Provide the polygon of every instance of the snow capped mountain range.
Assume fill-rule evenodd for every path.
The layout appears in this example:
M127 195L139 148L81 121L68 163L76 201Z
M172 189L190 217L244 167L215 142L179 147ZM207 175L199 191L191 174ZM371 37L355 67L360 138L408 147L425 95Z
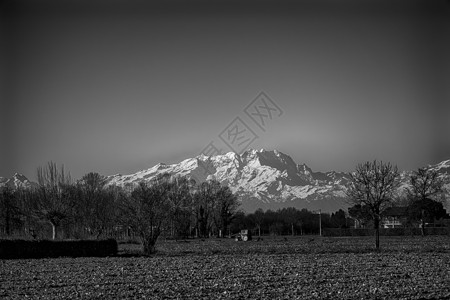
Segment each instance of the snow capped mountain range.
M173 175L187 176L199 182L214 178L224 184L229 186L232 191L238 195L242 202L241 208L246 211L252 211L259 207L266 209L293 205L313 209L321 209L325 201L331 209L343 206L344 191L343 186L348 182L348 175L343 173L331 172L324 173L314 172L306 165L299 165L294 162L291 157L278 151L249 150L240 155L232 152L223 155L211 156L202 155L187 159L177 164L159 164L149 169L140 171L130 175L114 175L107 178L108 185L118 185L123 186L135 184L143 180L150 180L159 174L166 173Z
M128 175L115 174L107 177L107 185L132 186L142 181L148 181L163 173L168 173L175 176L186 176L193 179L197 182L202 182L211 179L215 179L227 186L237 195L241 202L241 209L247 212L252 212L258 208L269 209L276 209L286 207L306 208L310 210L319 210L333 212L341 208L346 209L350 206L345 200L345 186L350 181L347 173L331 171L327 172L315 172L305 164L296 164L291 157L276 150L271 151L250 149L240 155L232 152L223 155L209 156L202 155L184 160L179 163L169 165L161 163L151 168ZM0 186L7 184L13 186L29 186L33 185L24 175L16 174L10 179L0 178ZM429 167L439 171L441 175L446 177L446 187L450 189L450 159ZM407 187L410 172L401 172L401 186L400 191Z
M216 179L236 193L241 201L241 209L247 212L252 212L258 208L269 209L275 209L292 206L300 209L319 210L330 212L340 209L346 209L350 206L345 200L345 186L350 181L347 173L331 171L327 172L315 172L305 164L296 164L291 157L276 150L271 151L250 149L239 155L232 152L223 155L211 156L202 155L184 160L180 163L168 165L164 164L159 164L149 169L140 171L130 175L115 175L107 177L108 185L118 185L123 186L132 185L143 180L150 180L159 174L166 173L173 175L187 176L199 182L211 179ZM428 168L433 168L444 174L450 174L450 159ZM407 186L410 172L401 172L402 189Z
M19 188L28 188L32 187L37 186L37 184L28 180L28 178L21 174L17 173L15 173L13 177L9 178L0 177L0 187L7 186L8 186L14 189Z

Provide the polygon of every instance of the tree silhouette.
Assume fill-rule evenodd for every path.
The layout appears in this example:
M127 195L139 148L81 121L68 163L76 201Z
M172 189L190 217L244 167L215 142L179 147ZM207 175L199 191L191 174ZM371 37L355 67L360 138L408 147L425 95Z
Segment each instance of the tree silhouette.
M75 204L70 189L72 182L70 174L65 172L64 165L59 170L55 162L50 162L44 167L38 167L37 171L38 187L33 191L34 207L33 211L36 216L49 222L52 227L52 239L57 239L58 235L58 230L62 223L74 215Z
M106 179L99 174L94 172L91 172L84 175L78 182L76 186L77 190L77 214L80 221L78 222L83 224L90 234L98 238L102 235L107 228L112 226L115 220L116 214L115 206L116 192L114 188L105 188Z
M413 172L410 176L410 187L406 188L407 194L410 200L409 213L410 220L421 220L421 229L422 235L426 235L425 227L426 219L432 217L438 217L440 214L438 204L430 198L437 198L438 195L443 194L444 190L443 189L444 181L439 177L439 173L435 170L423 168L419 168L418 170Z
M150 182L141 182L131 193L128 197L124 197L121 207L123 222L139 235L143 244L143 250L145 254L149 255L155 252L155 247L157 240L160 235L170 216L170 204L168 198L168 192L170 189L170 178L165 175L158 177Z
M20 208L18 204L18 192L11 188L11 187L7 185L0 188L0 224L4 229L5 233L9 236L12 232L15 224L19 223L20 221L21 212Z
M379 230L381 218L385 209L392 205L392 201L394 198L394 193L399 184L398 180L399 176L398 168L388 163L379 162L375 161L358 164L354 173L349 174L351 179L347 187L347 196L351 204L356 205L366 206L374 222L376 248L379 249Z

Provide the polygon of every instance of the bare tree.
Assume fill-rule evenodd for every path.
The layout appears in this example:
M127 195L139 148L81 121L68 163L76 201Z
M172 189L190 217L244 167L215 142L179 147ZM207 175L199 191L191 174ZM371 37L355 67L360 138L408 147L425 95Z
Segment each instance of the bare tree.
M444 181L439 176L438 171L424 168L419 168L418 170L413 172L410 176L410 187L406 188L407 194L410 201L410 210L415 211L419 210L420 212L421 229L422 235L425 235L425 222L426 218L431 216L430 206L430 202L440 200L439 196L444 194ZM416 213L412 215L418 215Z
M410 176L410 185L407 189L408 196L413 199L419 199L423 200L427 198L437 198L440 194L444 192L443 188L444 182L439 176L439 172L435 170L423 168L419 168L418 170L413 172Z
M397 167L387 163L379 162L375 161L357 165L355 172L350 174L351 179L347 187L347 196L352 205L357 205L366 206L374 222L376 244L376 248L379 249L379 231L380 223L384 210L391 206L395 195L395 191L399 183L399 172Z
M218 236L223 236L226 232L238 208L239 203L236 197L227 186L222 186L220 182L216 180L210 180L200 184L195 192L193 197L195 209L196 225L199 231L199 235L202 237L207 237L211 234L215 233Z
M21 214L20 208L18 205L18 193L14 189L7 185L0 188L0 227L2 227L7 236L11 235L14 228L14 224L18 221Z
M264 212L262 208L258 208L251 216L252 216L253 221L257 227L258 229L258 237L261 237L261 227L264 220Z
M74 202L71 196L70 187L72 183L70 174L65 172L64 165L59 170L55 162L50 162L44 167L38 167L37 172L37 176L39 187L34 191L35 199L35 206L34 212L38 217L47 221L52 225L52 239L57 239L58 230L63 221L68 219L74 214Z
M52 189L56 189L60 188L63 184L71 184L72 180L70 173L66 173L64 166L63 164L59 170L58 169L57 164L51 161L44 167L38 167L37 171L37 175L38 185L48 187Z
M236 196L231 191L228 186L223 186L218 189L215 196L216 200L215 202L216 206L214 209L216 217L216 227L223 233L218 235L221 237L226 234L227 229L231 222L239 206L239 203Z
M161 176L148 183L142 182L133 190L129 196L123 199L122 208L122 214L124 223L132 228L140 237L143 244L143 249L145 254L149 255L155 252L155 247L157 240L160 235L164 225L168 221L170 214L170 204L168 200L168 192L170 189L170 178L166 176Z
M214 213L214 209L216 206L216 195L220 188L220 183L214 180L204 182L199 185L195 194L194 195L195 211L197 227L199 232L199 237L208 237L212 231L213 225L218 223L218 217Z
M168 198L170 205L170 209L171 227L172 235L188 237L191 227L191 217L193 213L193 202L192 191L194 187L195 183L189 180L185 177L177 177L171 179L170 190L168 194Z
M99 174L91 172L84 175L78 183L77 187L79 188L81 197L77 204L80 219L82 219L84 224L90 233L98 239L107 228L113 224L115 214L114 195L111 190L105 189L105 178Z

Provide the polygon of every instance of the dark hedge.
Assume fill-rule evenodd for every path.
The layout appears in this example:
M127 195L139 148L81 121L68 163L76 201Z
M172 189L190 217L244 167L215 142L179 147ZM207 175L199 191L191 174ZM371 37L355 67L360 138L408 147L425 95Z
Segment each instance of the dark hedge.
M62 241L40 240L0 240L0 259L19 258L43 258L66 257L100 257L113 256L117 254L118 248L116 240L112 239L108 239L106 240L76 240Z

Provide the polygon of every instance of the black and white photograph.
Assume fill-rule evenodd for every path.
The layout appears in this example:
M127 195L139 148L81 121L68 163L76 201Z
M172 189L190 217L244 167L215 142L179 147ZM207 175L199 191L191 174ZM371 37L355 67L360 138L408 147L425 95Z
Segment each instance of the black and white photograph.
M0 299L450 299L450 0L109 0L2 0L0 4Z

